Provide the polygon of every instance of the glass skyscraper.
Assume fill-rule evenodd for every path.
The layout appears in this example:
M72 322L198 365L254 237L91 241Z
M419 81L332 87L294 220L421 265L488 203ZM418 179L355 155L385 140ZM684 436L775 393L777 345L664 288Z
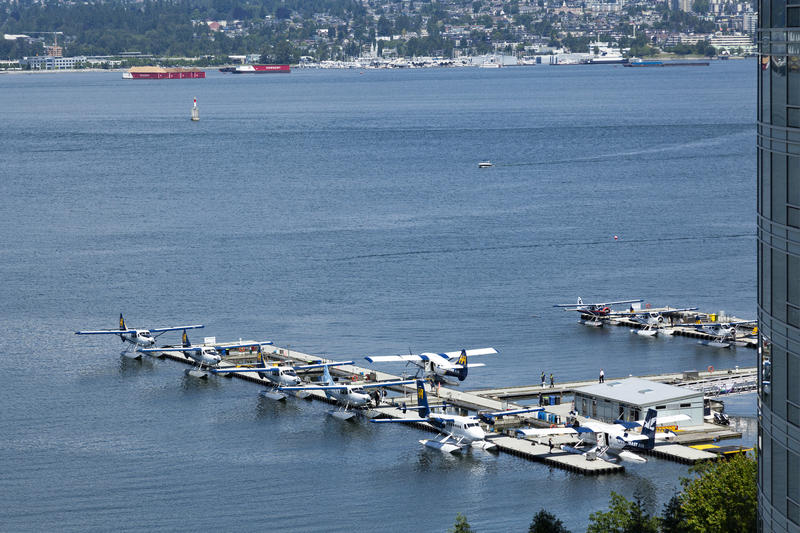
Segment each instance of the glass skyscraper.
M800 532L800 0L759 0L758 125L757 148L758 157L757 226L759 350L759 371L758 498L760 531Z

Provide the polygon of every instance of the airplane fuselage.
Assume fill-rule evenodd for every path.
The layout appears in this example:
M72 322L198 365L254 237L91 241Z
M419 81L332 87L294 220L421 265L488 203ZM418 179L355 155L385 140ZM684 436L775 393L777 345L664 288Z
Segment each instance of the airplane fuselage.
M436 414L431 414L429 418L429 423L444 433L448 434L457 439L460 439L468 443L485 440L486 435L477 418L456 415Z
M203 347L198 351L187 351L181 352L187 357L192 359L201 365L211 366L215 366L219 364L222 358L214 348L207 347Z
M278 387L296 386L301 384L301 380L293 368L284 366L277 367L274 367L267 372L259 372L259 375L265 378Z
M341 404L353 407L364 407L368 405L372 397L367 393L365 389L345 387L342 389L338 389L324 390L327 396L334 399Z
M155 345L155 340L152 336L149 330L134 330L128 333L119 333L123 341L133 344L134 346L147 347L151 347Z

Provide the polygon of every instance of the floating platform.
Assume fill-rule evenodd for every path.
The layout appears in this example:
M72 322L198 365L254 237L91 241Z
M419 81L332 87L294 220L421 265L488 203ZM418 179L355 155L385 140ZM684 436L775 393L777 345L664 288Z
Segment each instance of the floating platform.
M489 432L486 440L496 445L496 450L555 467L589 475L596 475L624 472L624 466L597 458L593 460L584 455L575 454L530 440L517 438L501 433ZM519 407L508 402L507 398L535 397L541 393L550 394L563 392L595 382L595 380L561 384L554 388L533 386L464 391L441 387L432 388L429 397L435 403L446 402L451 412L462 414L481 411L494 411ZM721 426L708 425L704 430L693 432L681 432L674 443L659 445L649 455L688 464L703 460L716 460L719 454L690 448L681 444L713 441L742 435ZM404 396L387 398L387 404L358 412L358 415L376 418L383 417L402 418L417 417L416 411L408 409L404 413L400 407L401 402L411 406L416 405L416 391L414 385L401 385L388 388ZM329 369L343 383L357 385L364 382L399 380L398 376L353 365L344 365ZM283 348L275 348L271 356L278 360L290 363L311 363L321 361L319 357ZM493 431L506 426L539 425L544 423L536 418L536 412L512 417L506 417L488 430ZM219 365L224 368L235 367L234 361L242 366L252 367L256 356L251 352L234 352ZM268 390L274 388L271 382L255 373L232 372L224 375L260 384ZM194 361L178 352L165 352L164 357L189 365L196 365ZM667 381L685 378L685 372L643 377L659 381ZM754 373L755 368L732 371L701 372L692 374L728 375ZM307 398L335 404L335 400L329 398L321 391L307 391ZM410 423L421 430L438 433L437 429L426 423ZM547 411L561 411L569 409L569 404L547 406ZM552 439L559 445L570 439Z

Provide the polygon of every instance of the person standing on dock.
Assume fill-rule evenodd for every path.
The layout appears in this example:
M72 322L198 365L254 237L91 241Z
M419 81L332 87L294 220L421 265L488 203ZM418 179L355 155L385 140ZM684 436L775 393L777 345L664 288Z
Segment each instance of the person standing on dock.
M604 383L604 370L601 368L599 375L599 383Z
M549 452L552 453L553 445L552 438L549 438L548 443L549 448Z
M546 378L545 373L546 372L542 371L541 376L541 387L544 388L545 386Z
M553 373L550 373L550 377L549 375L550 381L550 388L554 388L554 380Z

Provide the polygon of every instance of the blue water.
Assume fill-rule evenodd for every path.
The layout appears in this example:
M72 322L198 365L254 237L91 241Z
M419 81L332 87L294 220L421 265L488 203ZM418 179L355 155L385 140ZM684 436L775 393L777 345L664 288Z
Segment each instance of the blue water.
M115 339L74 336L75 329L113 328L121 310L132 327L204 322L193 338L273 340L279 345L336 358L492 346L501 352L470 373L467 388L531 383L544 371L560 379L594 378L600 367L610 376L755 365L754 350L713 351L686 338L644 339L617 328L590 330L551 304L586 300L640 297L655 305L690 306L755 317L755 64L730 60L706 68L630 69L609 66L389 71L297 71L285 76L227 76L210 72L205 80L126 81L117 73L0 75L0 328L0 347L5 373L0 421L0 530L197 530L340 531L445 531L462 511L478 531L525 531L536 511L546 507L576 532L585 528L590 513L607 507L609 492L640 493L657 513L678 486L687 467L655 459L619 475L589 478L507 456L475 452L460 459L421 449L417 440L426 436L413 428L341 423L325 416L326 405L298 401L277 405L258 398L254 384L220 378L196 383L174 361L123 361ZM200 103L200 123L188 120L193 96ZM497 166L479 171L476 163L487 158ZM752 401L737 413L752 420Z

